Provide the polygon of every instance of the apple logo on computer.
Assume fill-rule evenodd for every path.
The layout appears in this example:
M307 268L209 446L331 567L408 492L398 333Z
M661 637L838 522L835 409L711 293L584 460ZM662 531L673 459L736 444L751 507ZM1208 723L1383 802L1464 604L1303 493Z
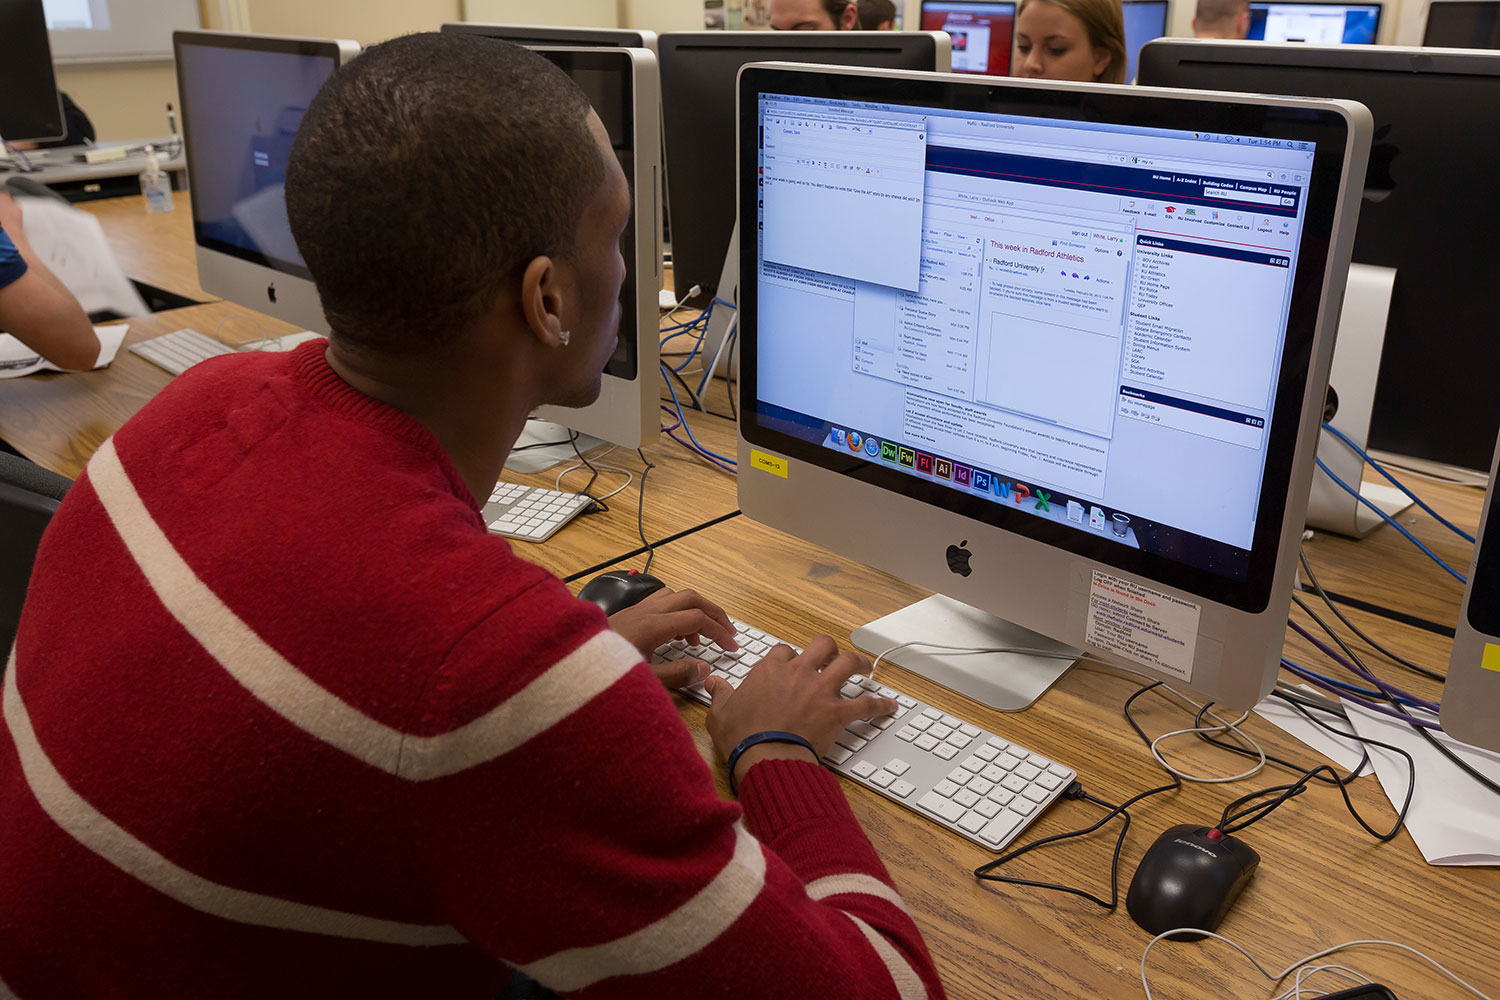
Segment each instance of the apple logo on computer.
M268 285L267 294L269 301L274 304L277 301L276 296L276 290L273 282Z
M1397 185L1391 171L1393 161L1400 153L1400 148L1393 142L1379 140L1387 139L1392 128L1392 124L1388 123L1375 130L1374 137L1375 141L1370 150L1363 197L1366 202L1381 203L1388 198Z
M949 545L946 550L946 560L950 571L961 576L966 577L970 575L972 571L969 560L973 552L965 547L968 541L964 540L957 545Z

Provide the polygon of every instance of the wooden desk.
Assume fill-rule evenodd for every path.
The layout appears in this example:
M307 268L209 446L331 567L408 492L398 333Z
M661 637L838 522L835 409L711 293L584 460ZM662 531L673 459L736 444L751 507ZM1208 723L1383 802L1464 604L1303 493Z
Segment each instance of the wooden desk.
M1193 784L1139 803L1121 858L1121 907L1112 913L1059 893L977 882L971 871L993 856L850 781L845 792L921 924L951 997L1138 997L1140 953L1150 938L1124 912L1123 894L1147 845L1172 824L1216 822L1225 803L1249 791L1290 780L1273 766L1254 778L1225 786ZM1429 953L1490 995L1500 995L1500 941L1487 931L1500 895L1500 870L1428 867L1405 831L1383 846L1359 829L1332 788L1316 786L1243 834L1262 857L1262 867L1219 929L1275 969L1324 946L1360 938L1400 939ZM917 587L741 517L661 547L652 570L672 585L697 587L735 616L796 642L825 631L847 645L851 628L927 595ZM881 665L879 676L893 686L1074 766L1093 795L1114 802L1166 780L1121 716L1122 701L1142 684L1134 678L1076 667L1028 711L1003 715L894 666ZM1401 606L1429 606L1442 622L1456 618L1457 603L1426 559L1385 527L1363 543L1317 538L1308 547L1325 587L1408 599ZM1151 957L1151 983L1161 997L1264 996L1274 992L1228 945L1208 943L1158 945ZM1083 841L1067 842L1015 861L1007 874L1084 886L1105 897L1113 826ZM1386 951L1357 951L1341 960L1392 985L1401 996L1443 998L1465 996L1428 968ZM1439 670L1446 664L1448 640L1364 614L1359 624ZM1166 749L1181 766L1198 773L1233 774L1244 768L1243 760L1196 741L1181 740ZM1026 841L1088 825L1103 812L1089 803L1062 802L1023 834ZM1190 715L1160 697L1148 694L1135 703L1136 718L1152 736L1192 724ZM1312 763L1317 755L1275 727L1254 716L1244 727L1272 754ZM1356 780L1350 795L1373 826L1389 825L1394 815L1375 778ZM1478 490L1423 489L1444 499L1441 510L1472 528L1477 518ZM1426 697L1438 697L1440 687L1372 657L1387 678ZM682 699L681 712L707 760L714 754L703 727L705 708ZM1299 638L1286 649L1322 672L1326 664Z
M128 277L198 301L215 301L217 297L206 292L198 285L191 212L187 191L174 192L174 210L168 213L150 214L145 211L144 197L136 196L86 202L75 206L98 218L112 249Z

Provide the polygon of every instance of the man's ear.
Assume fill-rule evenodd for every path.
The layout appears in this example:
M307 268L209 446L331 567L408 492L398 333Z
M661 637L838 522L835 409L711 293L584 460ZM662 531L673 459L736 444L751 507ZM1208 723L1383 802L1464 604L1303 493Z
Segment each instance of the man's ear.
M845 5L841 17L841 24L842 30L854 30L858 23L858 13L857 6L852 2Z
M530 330L544 346L555 348L566 344L566 327L562 319L565 294L561 286L561 277L557 263L547 256L538 256L530 261L523 272L520 295L522 311Z

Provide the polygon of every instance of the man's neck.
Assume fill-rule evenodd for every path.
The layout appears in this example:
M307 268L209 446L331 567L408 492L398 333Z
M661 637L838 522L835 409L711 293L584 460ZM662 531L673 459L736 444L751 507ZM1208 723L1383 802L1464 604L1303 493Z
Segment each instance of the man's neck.
M361 353L348 351L332 340L325 355L336 374L356 390L406 413L432 433L453 463L476 502L482 503L490 494L502 470L506 457L521 433L533 402L520 384L498 386L485 375L486 366L459 363L453 358L372 359Z

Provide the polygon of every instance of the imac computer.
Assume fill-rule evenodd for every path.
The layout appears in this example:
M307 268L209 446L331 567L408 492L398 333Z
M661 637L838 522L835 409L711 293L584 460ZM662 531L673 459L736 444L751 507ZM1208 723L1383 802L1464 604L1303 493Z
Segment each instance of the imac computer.
M920 29L927 31L945 31L952 42L951 68L953 72L1005 76L1010 72L1016 4L1012 2L977 2L973 0L923 0L920 10Z
M45 14L41 0L0 0L0 139L8 141L55 141L65 138L66 129L52 61Z
M1493 164L1500 161L1500 130L1475 125L1500 110L1500 53L1377 46L1343 47L1283 46L1170 39L1148 43L1141 55L1140 83L1156 86L1333 97L1358 101L1371 109L1376 126L1353 254L1355 262L1394 271L1366 444L1380 453L1483 472L1489 468L1500 420L1500 396L1474 387L1476 374L1500 368L1500 342L1494 335L1494 311L1488 290L1500 272L1500 247L1490 235L1500 229L1500 200L1475 194L1493 183Z
M659 393L659 320L657 292L662 283L662 250L659 223L661 215L661 150L658 75L655 55L646 48L538 48L537 53L553 62L584 90L608 133L613 150L630 186L633 211L620 239L626 274L621 290L621 316L617 346L605 369L598 400L582 408L542 407L535 415L586 435L632 449L655 440L660 430ZM543 433L539 440L554 440Z
M940 593L855 632L854 643L874 654L914 640L968 647L1074 648L1195 690L1236 709L1256 704L1276 682L1326 380L1371 132L1368 112L1351 103L777 65L744 70L739 96L742 375L738 495L743 513ZM998 709L1023 709L1053 682L1068 662L1017 655L948 656L907 648L892 659Z
M1123 0L1122 11L1125 35L1126 59L1126 69L1125 82L1134 82L1137 76L1138 54L1145 42L1167 35L1169 11L1167 0Z
M825 32L707 31L664 33L658 40L661 67L674 283L680 295L697 284L703 292L688 302L704 307L718 290L735 221L734 164L735 78L746 63L769 60L891 68L947 71L950 67L950 38L943 32Z
M1250 24L1247 38L1251 40L1278 42L1297 42L1321 45L1350 44L1376 44L1382 9L1381 3L1346 4L1292 1L1290 2L1251 2L1250 7Z
M199 283L205 290L290 323L326 334L327 327L314 284L291 234L284 201L285 171L295 133L313 97L337 69L359 53L354 41L235 33L178 31L172 37L180 100Z
M1489 531L1497 473L1500 469L1500 447L1489 468L1491 485L1486 494L1441 701L1441 724L1448 735L1465 743L1500 752L1500 522Z
M1424 30L1423 47L1500 49L1500 0L1430 0Z

